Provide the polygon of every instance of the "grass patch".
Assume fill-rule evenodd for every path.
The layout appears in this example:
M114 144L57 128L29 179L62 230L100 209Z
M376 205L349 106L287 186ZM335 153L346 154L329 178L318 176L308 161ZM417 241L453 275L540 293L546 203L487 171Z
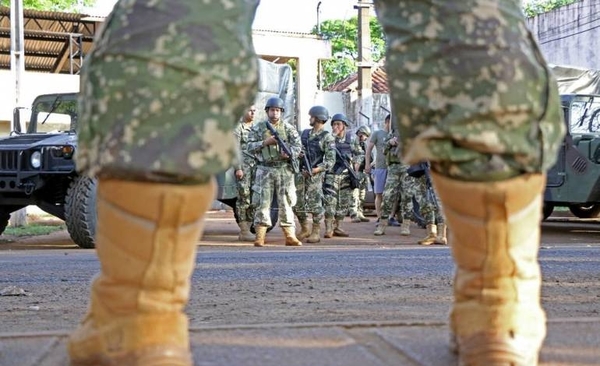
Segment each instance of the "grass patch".
M3 235L20 237L31 236L47 235L53 232L60 231L66 229L66 227L64 224L58 225L47 224L41 223L33 223L25 226L19 227L14 227L10 226L5 229Z

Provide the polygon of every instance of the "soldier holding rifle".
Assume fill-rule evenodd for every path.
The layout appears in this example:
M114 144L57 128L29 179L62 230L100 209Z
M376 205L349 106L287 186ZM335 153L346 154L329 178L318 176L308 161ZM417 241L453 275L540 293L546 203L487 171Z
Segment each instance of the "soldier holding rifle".
M267 100L265 110L269 120L256 123L249 133L247 148L248 152L256 156L257 164L253 188L253 205L256 209L254 223L256 234L254 245L258 247L264 246L267 228L271 226L270 212L273 195L277 195L278 204L279 222L285 236L285 244L289 246L298 246L302 243L296 238L294 230L294 218L292 208L296 203L296 193L294 179L294 175L297 171L297 162L301 147L300 139L295 128L281 119L284 109L284 101L276 96Z
M307 238L308 243L316 243L320 241L321 225L325 211L323 205L324 201L323 188L325 173L335 165L335 142L333 136L323 127L329 119L329 112L325 107L316 105L309 110L311 128L303 131L301 135L303 162L297 181L297 203L294 209L301 226L301 230L296 237L300 240ZM308 213L312 214L312 227L308 221Z

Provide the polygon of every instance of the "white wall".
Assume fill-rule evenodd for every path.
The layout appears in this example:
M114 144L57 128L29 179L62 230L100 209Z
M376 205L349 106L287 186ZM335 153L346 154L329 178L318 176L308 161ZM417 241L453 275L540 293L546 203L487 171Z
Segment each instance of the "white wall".
M574 3L528 19L527 23L539 44L543 55L549 63L559 65L567 65L595 69L600 69L600 0L582 0Z

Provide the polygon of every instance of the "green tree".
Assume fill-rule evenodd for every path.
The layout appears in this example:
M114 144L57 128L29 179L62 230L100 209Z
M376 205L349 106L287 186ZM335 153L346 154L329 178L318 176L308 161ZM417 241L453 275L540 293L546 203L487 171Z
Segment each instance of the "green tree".
M321 23L320 28L320 35L325 39L330 40L332 47L332 59L322 61L322 87L327 86L348 76L357 71L356 62L358 59L358 17L356 16L346 20L327 20ZM373 62L380 62L385 53L385 42L382 29L375 17L370 18L371 48L372 58ZM314 34L319 34L316 25L311 32Z
M527 17L533 17L539 14L551 11L557 8L574 3L581 0L531 0L523 5L523 9L524 13Z
M91 6L95 4L98 0L23 0L23 9L31 9L47 11L55 11L74 12L78 12L81 8L81 6ZM11 0L0 0L0 5L3 6L10 7Z

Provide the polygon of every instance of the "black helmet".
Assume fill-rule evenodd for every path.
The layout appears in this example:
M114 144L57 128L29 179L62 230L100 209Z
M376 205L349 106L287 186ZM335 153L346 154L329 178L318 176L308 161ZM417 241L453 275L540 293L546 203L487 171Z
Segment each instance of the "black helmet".
M323 106L322 106L316 105L318 106L313 106L309 111L309 115L316 118L320 121L325 122L329 119L329 113L327 109Z
M368 138L370 136L371 132L371 131L369 127L365 125L361 125L356 132L357 136L358 135L361 133L365 134Z
M283 113L285 110L284 106L284 102L281 98L277 97L272 97L267 100L265 107L265 111L268 111L269 108L279 108Z
M333 126L333 122L336 121L340 121L344 123L346 127L349 127L350 122L349 121L347 117L343 113L339 113L334 115L333 115L331 119L331 123Z

